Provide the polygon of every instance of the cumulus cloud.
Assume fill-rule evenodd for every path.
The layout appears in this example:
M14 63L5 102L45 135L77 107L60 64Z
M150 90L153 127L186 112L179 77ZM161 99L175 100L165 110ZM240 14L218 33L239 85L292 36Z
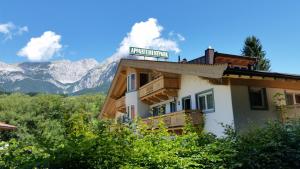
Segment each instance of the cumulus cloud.
M31 38L27 45L20 50L16 55L25 57L31 61L46 61L50 59L61 50L62 46L60 43L61 37L61 36L51 31L46 31L39 37L35 37Z
M162 37L163 26L159 25L157 19L153 18L150 18L146 21L144 21L136 23L132 26L131 30L127 35L122 41L120 44L120 46L117 50L113 55L113 56L109 58L109 61L113 61L128 56L129 52L129 48L130 46L143 48L148 48L164 50L172 51L176 53L180 52L180 49L176 40L168 39Z
M12 39L14 35L15 36L17 35L21 35L25 32L28 32L28 27L26 26L21 26L23 27L17 26L11 22L7 22L9 23L0 23L0 34L3 34L4 36L4 40Z

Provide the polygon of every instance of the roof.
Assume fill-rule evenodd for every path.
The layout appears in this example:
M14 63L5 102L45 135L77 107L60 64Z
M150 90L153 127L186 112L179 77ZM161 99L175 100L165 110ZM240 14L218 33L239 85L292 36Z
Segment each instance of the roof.
M278 78L284 78L289 79L300 80L300 75L292 74L281 73L273 72L262 71L254 70L237 69L228 69L224 71L224 74L240 75L255 76L267 77Z
M229 54L216 52L214 54L215 57L227 57L239 59L246 60L250 60L255 61L258 59L255 57L244 56Z
M16 126L11 125L1 122L0 123L0 131L3 130L15 130L16 128Z
M183 74L195 75L198 76L210 78L222 78L223 74L223 73L227 68L228 64L216 64L212 65L206 64L202 64L182 63L174 62L160 61L140 60L125 59L121 59L120 64L119 62L119 67L122 66L138 68L145 69L149 69L168 73Z

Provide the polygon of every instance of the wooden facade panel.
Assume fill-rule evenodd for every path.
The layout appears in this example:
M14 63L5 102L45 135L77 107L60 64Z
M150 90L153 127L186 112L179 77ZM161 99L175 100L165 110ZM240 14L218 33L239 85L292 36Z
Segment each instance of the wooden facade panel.
M158 128L158 126L161 121L165 123L166 127L167 127L170 129L179 128L183 128L187 123L187 119L191 119L191 123L194 125L199 125L203 123L203 115L200 111L196 110L190 111L192 110L183 110L185 111L181 111L167 114L159 116L151 117L152 118L143 119L143 122L148 125L149 128Z
M143 86L139 89L139 95L142 100L146 97L151 96L151 94L158 94L158 96L152 95L159 98L161 98L167 95L164 92L165 90L172 89L179 89L180 87L180 82L179 78L173 78L162 76L160 76L160 77L154 80ZM161 91L163 92L159 92L160 91ZM166 97L165 99L167 99Z
M125 96L122 97L115 101L117 102L115 103L117 111L121 112L125 112L126 110L125 100Z
M230 84L233 85L237 85L252 86L259 87L272 88L289 89L296 90L300 90L300 81L296 81L296 80L293 81L281 79L280 80L276 79L270 80L266 80L260 79L262 80L257 79L253 79L249 78L248 79L234 78L230 78Z

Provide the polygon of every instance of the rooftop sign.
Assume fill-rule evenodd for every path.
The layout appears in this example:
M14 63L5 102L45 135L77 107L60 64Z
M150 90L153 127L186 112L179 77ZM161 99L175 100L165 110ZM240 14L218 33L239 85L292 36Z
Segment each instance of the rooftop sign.
M156 50L150 49L140 48L134 47L130 47L129 50L129 54L132 55L142 56L149 57L163 58L167 59L169 57L169 53L166 51Z

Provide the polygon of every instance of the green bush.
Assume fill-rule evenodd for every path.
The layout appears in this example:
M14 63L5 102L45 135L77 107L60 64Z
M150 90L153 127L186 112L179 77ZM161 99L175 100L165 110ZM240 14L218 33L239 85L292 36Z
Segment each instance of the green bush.
M239 168L267 168L271 169L282 168L286 169L293 168L300 168L300 122L291 122L284 124L277 122L268 123L264 128L254 128L245 133L236 133L229 125L223 138L218 138L209 133L199 132L191 125L185 128L182 135L176 135L168 132L162 122L159 129L148 130L141 122L133 123L129 126L123 125L112 126L109 122L96 119L104 100L104 96L96 95L67 97L56 95L38 95L30 96L22 94L13 94L9 95L0 95L0 120L17 126L18 130L11 132L0 132L0 168L72 168L121 168L125 169L138 168L156 169L161 168Z

